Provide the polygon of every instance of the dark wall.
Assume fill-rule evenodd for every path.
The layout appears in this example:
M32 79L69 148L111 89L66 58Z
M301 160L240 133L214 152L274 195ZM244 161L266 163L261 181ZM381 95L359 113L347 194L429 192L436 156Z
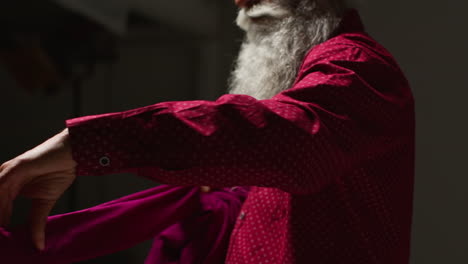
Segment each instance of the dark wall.
M468 58L468 37L466 33L468 2L452 0L446 1L415 1L396 0L392 1L364 1L361 10L370 33L383 43L395 56L406 73L412 85L416 100L417 121L416 164L416 185L415 190L412 261L417 264L458 263L468 263L468 178L467 159L468 139L468 112L465 108L468 96L467 62Z

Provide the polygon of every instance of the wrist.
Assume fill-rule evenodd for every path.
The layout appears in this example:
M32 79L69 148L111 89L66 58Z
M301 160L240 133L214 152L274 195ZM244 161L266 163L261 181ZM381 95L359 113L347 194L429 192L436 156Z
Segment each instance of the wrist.
M62 141L63 147L63 153L65 160L69 165L70 167L74 168L77 166L77 162L73 159L71 142L70 141L69 131L68 128L66 128L58 135L60 138L61 143Z

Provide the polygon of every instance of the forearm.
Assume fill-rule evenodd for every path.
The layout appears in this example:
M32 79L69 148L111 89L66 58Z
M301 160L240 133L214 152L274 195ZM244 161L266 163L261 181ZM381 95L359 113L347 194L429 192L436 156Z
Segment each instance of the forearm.
M321 159L327 159L327 155L316 156L315 160L309 158L310 153L318 148L319 142L330 131L322 130L325 135L313 133L317 120L311 109L304 109L300 106L272 100L259 101L247 96L235 95L227 95L214 102L200 101L163 103L125 112L72 120L68 122L75 157L78 162L78 174L105 174L124 171L133 172L167 184L188 185L208 185L216 187L235 186L260 186L275 187L294 192L302 192L316 187L310 184L322 185L331 178L317 165ZM99 162L104 157L109 158L110 164L104 165ZM85 142L93 142L90 146Z

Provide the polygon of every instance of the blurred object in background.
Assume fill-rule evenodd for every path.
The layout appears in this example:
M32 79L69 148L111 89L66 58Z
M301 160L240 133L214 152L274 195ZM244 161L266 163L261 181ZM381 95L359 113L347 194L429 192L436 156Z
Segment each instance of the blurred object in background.
M45 0L41 1L27 0L17 0L3 3L0 13L0 60L14 77L19 87L31 92L39 90L51 95L66 84L81 81L93 73L94 67L97 63L110 63L117 59L117 38L126 34L130 12L147 19L164 23L200 36L210 36L217 33L217 25L216 4L212 1L199 0L184 4L184 8L180 8L180 3L171 1L125 0ZM174 17L174 13L180 14Z
M113 26L109 23L102 23L102 19L93 19L89 12L85 13L79 13L77 8L69 9L67 5L59 5L52 1L29 1L22 0L5 2L0 12L0 22L2 34L0 38L0 61L14 77L19 87L29 91L41 90L48 94L56 92L64 84L89 76L93 71L95 63L112 61L118 58L116 41L119 34L123 34L126 21L126 13L122 16L118 26ZM59 1L63 2L73 2L71 1Z
M50 57L41 46L40 36L33 34L25 34L15 33L7 37L3 36L0 40L0 59L5 64L6 68L14 77L18 85L19 86L29 91L41 89L41 90L52 91L56 90L59 85L62 81L62 79Z
M100 1L92 0L55 0L55 2L59 4L64 8L71 10L92 21L103 26L108 31L118 35L125 35L127 28L127 21L130 8L130 3L134 0L98 0Z

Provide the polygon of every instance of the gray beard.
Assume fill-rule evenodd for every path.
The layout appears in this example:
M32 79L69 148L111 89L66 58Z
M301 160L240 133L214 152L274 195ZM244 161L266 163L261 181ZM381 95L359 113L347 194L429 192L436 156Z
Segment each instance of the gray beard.
M308 15L297 14L293 11L280 12L278 18L254 22L246 15L245 10L241 10L236 23L247 32L229 82L229 94L243 94L251 96L259 100L268 99L283 91L292 87L306 53L313 47L327 40L339 23L340 19L335 15L327 14L323 12L314 12L315 6L307 6L309 12L302 12ZM276 4L279 10L284 8Z

